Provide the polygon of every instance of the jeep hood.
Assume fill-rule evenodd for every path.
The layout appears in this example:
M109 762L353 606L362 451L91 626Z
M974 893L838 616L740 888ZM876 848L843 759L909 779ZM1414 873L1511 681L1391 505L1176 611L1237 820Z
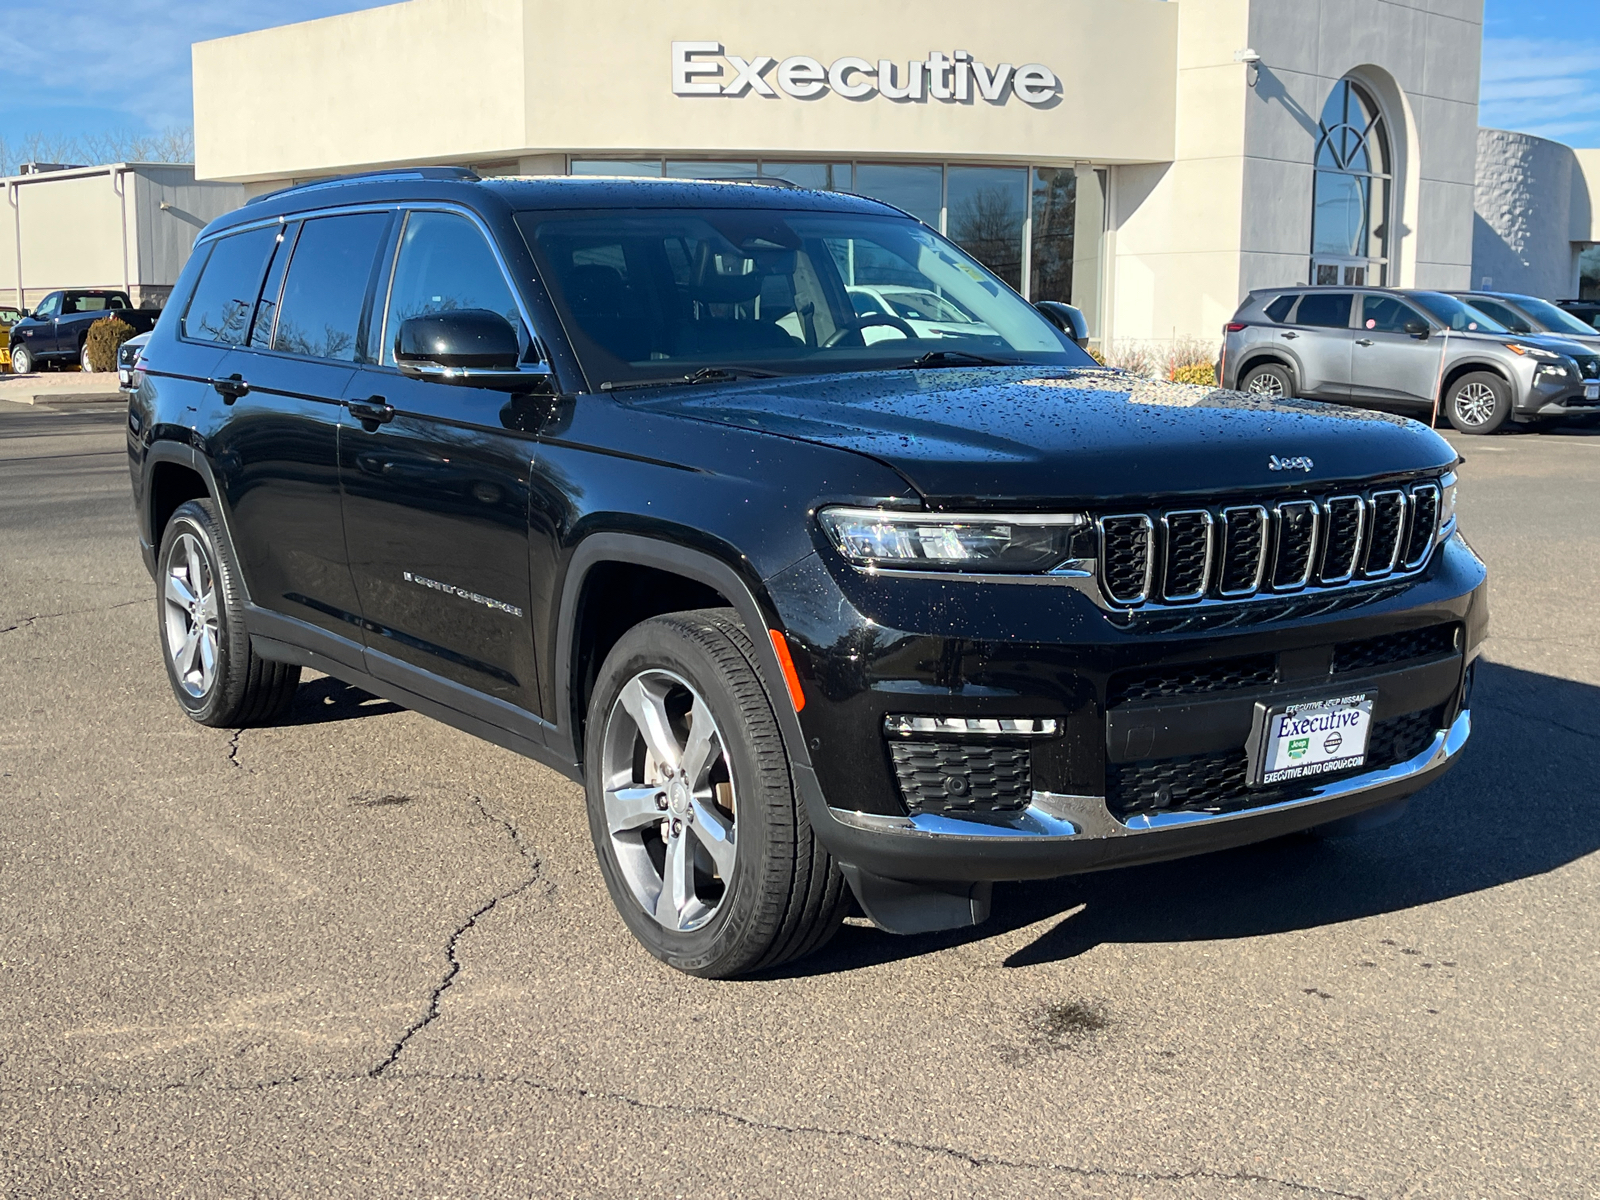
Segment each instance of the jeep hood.
M930 502L1051 504L1145 496L1270 491L1446 467L1458 457L1448 443L1421 424L1395 416L1300 400L1278 400L1219 389L1162 382L1104 369L1003 368L867 372L665 390L633 401L640 407L850 450L889 464Z

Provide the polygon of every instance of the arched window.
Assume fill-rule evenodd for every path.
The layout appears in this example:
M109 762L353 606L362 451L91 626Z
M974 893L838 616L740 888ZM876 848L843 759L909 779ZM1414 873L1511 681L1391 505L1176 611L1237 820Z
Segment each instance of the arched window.
M1343 80L1336 85L1322 112L1315 162L1312 263L1312 281L1317 284L1386 285L1388 273L1392 184L1393 180L1390 143L1384 117L1369 92L1353 81Z

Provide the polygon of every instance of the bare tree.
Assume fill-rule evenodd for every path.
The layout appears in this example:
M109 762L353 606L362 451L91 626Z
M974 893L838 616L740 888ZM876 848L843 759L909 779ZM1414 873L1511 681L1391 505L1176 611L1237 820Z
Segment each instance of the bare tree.
M0 136L0 175L15 175L25 163L40 162L91 165L114 162L190 163L194 156L194 138L192 127L170 127L158 133L148 134L122 130L65 137L33 133L12 141Z

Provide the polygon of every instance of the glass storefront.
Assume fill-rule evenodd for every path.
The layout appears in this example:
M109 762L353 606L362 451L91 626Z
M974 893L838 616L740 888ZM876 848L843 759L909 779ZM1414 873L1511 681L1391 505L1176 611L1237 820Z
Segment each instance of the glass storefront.
M1107 207L1107 171L1088 167L1021 167L931 163L911 164L876 161L818 162L635 159L631 160L572 159L571 174L714 179L780 178L806 188L856 193L889 203L945 234L1030 300L1060 300L1084 310L1092 336L1099 336L1101 325L1102 256ZM878 277L887 267L857 258L841 262L853 285L866 286L894 281Z
M1600 300L1600 244L1588 244L1581 250L1579 257L1579 289L1578 298L1587 301Z

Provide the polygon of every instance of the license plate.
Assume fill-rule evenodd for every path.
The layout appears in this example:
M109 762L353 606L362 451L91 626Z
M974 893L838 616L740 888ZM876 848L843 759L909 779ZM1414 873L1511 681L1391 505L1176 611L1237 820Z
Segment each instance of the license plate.
M1302 703L1265 710L1252 776L1254 785L1265 786L1359 768L1365 764L1375 695L1368 693Z
M1584 388L1584 399L1588 401L1600 401L1600 381L1594 382L1586 382Z

